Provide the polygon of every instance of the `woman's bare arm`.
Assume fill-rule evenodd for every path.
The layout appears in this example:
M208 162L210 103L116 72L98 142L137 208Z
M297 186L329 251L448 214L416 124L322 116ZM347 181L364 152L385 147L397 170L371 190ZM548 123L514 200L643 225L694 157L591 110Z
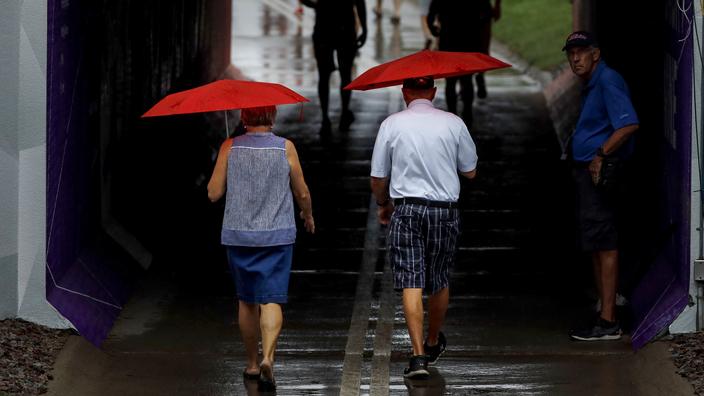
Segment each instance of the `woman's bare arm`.
M297 152L293 143L287 140L286 143L286 155L291 169L290 174L292 190L293 194L300 209L300 218L304 220L306 228L308 232L314 233L315 227L312 211L312 202L309 190L305 182L302 169L300 163Z
M208 197L211 202L216 202L223 196L226 190L227 166L228 155L232 145L232 140L231 138L224 141L220 148L214 169L210 180L207 187L208 193Z

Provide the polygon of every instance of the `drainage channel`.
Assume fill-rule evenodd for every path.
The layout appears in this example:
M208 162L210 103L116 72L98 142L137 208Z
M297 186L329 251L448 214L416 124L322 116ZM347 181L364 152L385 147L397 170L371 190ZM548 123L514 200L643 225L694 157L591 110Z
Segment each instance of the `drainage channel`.
M387 265L384 266L378 292L379 297L377 302L379 309L376 319L371 317L374 291L376 265L379 257L380 239L382 228L377 219L377 207L373 195L370 199L364 242L364 250L360 268L353 310L345 353L340 394L346 396L359 395L361 389L368 389L371 395L389 395L389 365L391 354L393 329L394 325L395 303L391 272ZM373 345L370 374L368 379L370 383L362 383L362 374L365 368L365 346L371 341ZM388 115L400 110L401 100L399 92L389 92ZM370 321L377 320L373 336L368 332Z

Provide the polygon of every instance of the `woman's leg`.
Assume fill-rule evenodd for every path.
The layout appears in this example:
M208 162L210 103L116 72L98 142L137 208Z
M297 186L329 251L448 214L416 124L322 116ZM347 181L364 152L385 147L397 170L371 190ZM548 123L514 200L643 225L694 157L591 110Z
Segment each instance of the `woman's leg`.
M261 363L262 375L273 377L273 368L274 356L277 342L282 326L283 319L281 305L274 303L260 304L261 313L260 320L260 326L262 338L262 346L263 358Z
M255 374L259 372L258 357L259 325L260 310L258 304L251 304L239 300L238 318L239 326L245 347L247 362L246 372L250 374Z

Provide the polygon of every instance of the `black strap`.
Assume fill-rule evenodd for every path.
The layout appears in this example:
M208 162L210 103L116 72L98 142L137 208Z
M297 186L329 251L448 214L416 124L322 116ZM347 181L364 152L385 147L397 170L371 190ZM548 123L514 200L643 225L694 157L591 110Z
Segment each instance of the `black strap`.
M458 208L459 206L458 202L443 201L427 200L429 199L411 197L402 198L394 199L394 205L397 206L405 204L414 204L423 205L431 207L449 208L450 209Z

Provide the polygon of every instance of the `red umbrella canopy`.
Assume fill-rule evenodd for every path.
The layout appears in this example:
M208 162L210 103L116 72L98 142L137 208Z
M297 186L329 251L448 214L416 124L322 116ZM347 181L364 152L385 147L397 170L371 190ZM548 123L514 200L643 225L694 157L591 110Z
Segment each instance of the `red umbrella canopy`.
M141 117L147 117L229 110L264 106L308 102L309 100L290 89L280 84L263 82L236 80L220 80L192 89L175 93L167 96L161 100Z
M435 79L451 77L487 71L500 68L511 67L511 65L483 53L435 51L425 50L376 66L368 70L350 83L343 89L352 90L367 90L397 85L401 85L404 79L429 76Z

